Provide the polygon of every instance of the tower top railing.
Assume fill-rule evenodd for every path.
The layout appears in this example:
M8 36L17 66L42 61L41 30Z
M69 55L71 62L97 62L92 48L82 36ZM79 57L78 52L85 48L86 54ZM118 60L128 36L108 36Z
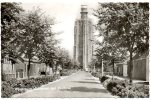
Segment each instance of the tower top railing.
M87 5L81 5L81 13L87 13L88 12L87 7Z

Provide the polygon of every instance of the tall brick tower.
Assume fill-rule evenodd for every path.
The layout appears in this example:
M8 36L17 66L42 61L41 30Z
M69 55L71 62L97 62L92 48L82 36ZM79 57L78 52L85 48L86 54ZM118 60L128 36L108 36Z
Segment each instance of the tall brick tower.
M89 65L91 61L92 57L92 31L93 31L92 28L93 30L92 26L92 22L88 17L88 13L87 6L85 5L81 5L81 18L75 21L74 34L74 61L79 64L79 65L83 67L84 70L89 71L90 69L89 70Z

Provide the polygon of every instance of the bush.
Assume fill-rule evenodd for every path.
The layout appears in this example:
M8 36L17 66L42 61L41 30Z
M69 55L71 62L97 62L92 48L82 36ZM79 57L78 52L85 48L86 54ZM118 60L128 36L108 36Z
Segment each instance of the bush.
M117 83L114 81L112 81L108 83L107 86L107 90L110 92L112 92L113 87L116 87Z
M72 74L73 73L77 72L77 69L63 69L60 73L61 76L68 76Z
M99 72L92 72L92 74L91 72L92 76L96 77L100 77L101 75L101 73Z
M140 84L139 85L135 85L135 84L129 87L129 89L130 93L129 91L128 97L132 97L131 98L135 97L144 98L148 98L149 96L149 86Z
M117 95L123 98L127 97L128 95L128 90L129 89L125 88L121 90L122 91L117 94Z
M52 82L54 80L58 79L59 76L54 75L52 76L46 76L42 77L34 78L19 80L13 79L3 82L2 87L2 91L1 89L2 95L2 97L5 98L11 97L12 95L24 92L26 91L22 90L21 92L22 87L23 89L26 88L28 89L31 88L41 87L39 86L49 83L47 82Z
M117 88L115 87L113 87L112 90L111 90L113 95L117 95L118 91L119 92Z
M100 82L102 83L110 77L104 76L103 77L99 77Z
M111 79L110 78L106 80L102 83L105 88L107 88L108 83L110 83Z
M127 97L132 98L148 98L149 96L149 86L144 85L140 84L138 85L134 84L130 86L127 84L127 81L120 80L116 79L114 80L108 79L104 81L103 84L107 83L106 84L106 87L108 91L112 93L114 95L115 95L119 96L123 98Z
M129 81L116 79L112 80L112 79L105 76L104 76L100 78L99 78L104 87L108 89L107 90L113 94L114 95L116 95L123 98L127 97L132 98L148 98L149 96L149 87L148 85L138 84L134 84L130 86L129 87L128 82Z
M11 87L15 87L15 86L17 83L17 79L13 78L11 80L10 78L7 82Z
M56 79L55 76L44 76L46 77L41 77L35 78L25 79L18 81L15 87L20 88L34 88L39 87L44 84L48 84L46 83L51 82Z
M22 93L22 91L18 90L17 90L14 88L8 83L6 82L4 82L2 83L1 94L2 92L1 96L2 98L6 98L10 97L15 94Z

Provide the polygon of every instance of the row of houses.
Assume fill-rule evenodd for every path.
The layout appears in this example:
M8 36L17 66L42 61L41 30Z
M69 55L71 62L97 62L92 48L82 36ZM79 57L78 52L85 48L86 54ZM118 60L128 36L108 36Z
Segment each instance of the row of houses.
M145 52L144 54L140 55L135 55L133 58L133 67L132 78L138 80L142 80L149 81L149 51ZM128 77L130 74L130 70L129 61L127 61L120 63L116 63L115 65L115 69L114 74L120 76L124 77Z
M14 78L21 79L29 77L27 75L28 71L27 68L28 64L28 60L26 59L20 58L22 57L15 59L10 59L9 57L5 57L2 63L1 64L2 79L5 80L9 80L7 79ZM53 73L52 68L48 66L47 67L45 63L42 63L37 60L33 60L32 59L31 64L29 71L29 76L32 77L37 77L46 73L48 75L54 74ZM12 63L12 61L14 62L16 63Z

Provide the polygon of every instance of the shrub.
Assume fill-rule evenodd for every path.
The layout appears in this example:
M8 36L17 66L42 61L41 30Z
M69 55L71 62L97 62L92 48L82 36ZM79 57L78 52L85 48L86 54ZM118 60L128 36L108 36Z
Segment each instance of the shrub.
M96 77L94 76L96 76L96 72L92 72L92 74L91 72L92 76Z
M15 94L19 93L23 92L22 91L14 89L9 83L5 82L2 83L1 94L2 92L1 96L2 98L6 98L10 97Z
M113 87L116 87L117 83L114 81L112 81L108 83L107 86L107 90L111 92L112 92Z
M1 89L2 95L2 97L6 98L10 97L14 94L25 92L25 91L21 89L24 88L22 89L27 88L27 89L31 88L34 88L39 87L44 84L48 84L46 83L51 82L54 80L58 79L59 76L53 75L55 76L49 76L34 78L19 80L13 79L3 82L2 87L2 91Z
M111 79L110 78L106 80L102 83L105 88L107 88L108 83L110 83Z
M107 86L107 90L109 91L114 95L115 95L119 96L123 98L127 97L132 98L148 98L149 96L149 86L141 85L132 85L130 86L124 83L126 81L115 80L117 81L113 80L115 81L110 81Z
M115 95L119 96L123 98L127 97L132 98L148 98L149 96L149 86L144 85L140 84L134 84L130 86L127 84L127 81L120 80L116 79L112 80L110 79L108 79L103 82L104 87L106 85L107 90L113 94L114 95Z
M118 91L119 92L117 88L115 87L113 87L112 90L111 90L113 95L117 95Z
M103 77L99 77L100 82L102 83L110 77L104 76Z
M95 77L99 77L97 78L101 77L101 73L99 72L92 72L91 75Z
M68 76L72 74L73 73L77 72L77 69L63 69L60 73L61 76Z
M15 86L17 83L17 79L13 78L8 80L7 79L7 83L12 87L16 87Z
M24 79L20 81L18 81L15 87L20 88L32 88L39 87L44 84L48 84L46 83L51 82L55 79L55 76L47 76L43 77L33 78L28 79Z

